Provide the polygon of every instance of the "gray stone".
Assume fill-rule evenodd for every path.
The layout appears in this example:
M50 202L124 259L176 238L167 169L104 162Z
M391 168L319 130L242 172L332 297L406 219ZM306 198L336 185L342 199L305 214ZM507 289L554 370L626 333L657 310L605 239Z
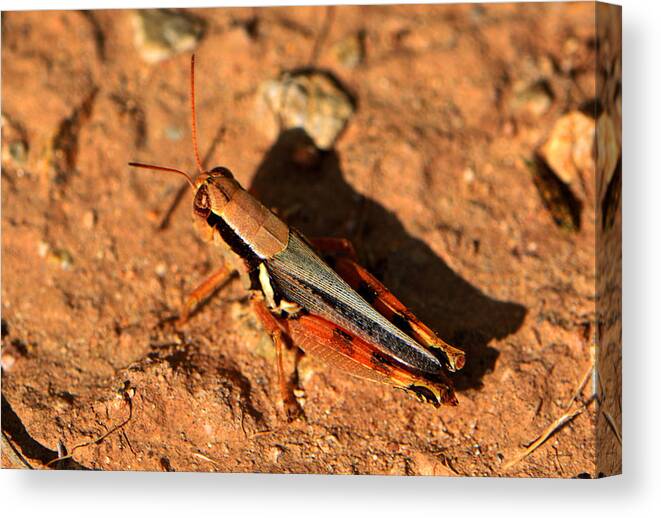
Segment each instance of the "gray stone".
M136 11L133 16L133 22L135 30L135 44L143 59L149 63L155 63L170 58L179 53L190 52L196 47L204 32L204 24L202 20L181 11L162 9L147 9Z
M354 104L349 94L328 74L317 71L307 71L293 74L284 72L279 79L264 81L259 87L257 99L260 126L274 138L280 130L295 128L303 128L319 149L328 149L332 147L354 112Z

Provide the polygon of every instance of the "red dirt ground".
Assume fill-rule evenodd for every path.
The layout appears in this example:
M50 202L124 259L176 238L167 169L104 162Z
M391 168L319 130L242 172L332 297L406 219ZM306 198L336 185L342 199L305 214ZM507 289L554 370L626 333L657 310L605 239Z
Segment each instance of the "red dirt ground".
M436 410L393 388L357 380L306 357L299 364L300 387L304 390L304 418L287 425L279 409L273 346L248 306L239 283L231 283L196 313L181 333L159 323L178 312L183 298L218 264L218 253L195 237L190 222L190 199L187 193L164 231L156 228L182 181L172 176L129 169L130 159L194 169L189 124L189 52L150 66L136 52L130 11L2 13L3 172L2 177L2 257L3 431L37 468L56 457L59 441L74 457L60 466L110 470L152 470L570 477L597 473L592 385L580 386L592 367L595 309L594 201L585 200L576 232L558 227L542 202L527 165L561 116L595 98L594 6L585 4L341 7L328 16L322 8L189 10L205 22L205 33L196 50L199 135L203 154L212 147L211 165L225 165L264 202L309 236L346 236L354 241L364 264L445 339L468 351L467 369L454 376L460 405ZM334 148L304 167L293 164L288 140L265 132L254 108L257 85L283 71L312 64L333 72L356 98L357 111ZM336 44L359 33L364 37L365 59L352 67L341 63ZM533 453L517 462L518 455L559 417L582 411ZM521 87L542 80L550 90L549 98L519 95ZM89 444L128 418L129 422L97 443Z

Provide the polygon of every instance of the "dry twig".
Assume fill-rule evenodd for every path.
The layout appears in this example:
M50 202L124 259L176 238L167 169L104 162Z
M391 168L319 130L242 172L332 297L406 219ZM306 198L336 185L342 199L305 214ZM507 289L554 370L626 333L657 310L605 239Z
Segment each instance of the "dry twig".
M540 436L535 440L521 453L503 465L503 470L507 470L528 456L545 443L551 436L562 428L576 417L583 412L583 408L571 413L565 413L548 426Z
M615 435L621 447L622 443L622 438L613 418L612 417L606 410L602 410L603 413L607 421Z
M125 391L124 397L129 407L129 414L126 419L99 437L97 438L77 445L72 448L69 454L63 456L59 456L46 464L46 467L50 467L54 463L71 458L76 450L95 444L98 444L113 433L121 429L128 424L128 423L132 418L133 409L131 397Z
M577 387L569 401L568 401L564 407L565 410L569 409L572 405L577 399L579 397L588 381L593 371L593 365L591 364L585 373L581 381Z
M210 463L214 465L214 467L218 468L218 463L214 460L200 453L196 452L197 453L193 453L193 456L201 459Z

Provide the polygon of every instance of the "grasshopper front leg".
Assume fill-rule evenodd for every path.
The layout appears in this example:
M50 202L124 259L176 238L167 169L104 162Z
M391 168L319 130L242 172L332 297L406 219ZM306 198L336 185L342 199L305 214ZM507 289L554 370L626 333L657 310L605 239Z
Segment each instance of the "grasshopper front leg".
M181 310L180 315L175 324L178 329L185 324L186 324L191 314L196 308L198 304L212 294L231 278L233 272L229 268L225 263L215 271L195 289L188 296Z
M465 352L444 341L419 319L378 280L364 268L357 263L355 251L350 241L340 238L318 238L311 241L321 252L331 256L334 270L353 288L380 313L396 326L427 347L441 351L445 357L447 368L452 371L460 370L465 364Z

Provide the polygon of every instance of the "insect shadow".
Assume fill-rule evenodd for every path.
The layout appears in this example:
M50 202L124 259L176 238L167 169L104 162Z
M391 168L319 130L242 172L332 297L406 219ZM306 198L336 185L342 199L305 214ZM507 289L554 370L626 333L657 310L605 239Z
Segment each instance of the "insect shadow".
M518 330L526 313L525 308L519 304L492 299L458 275L422 241L408 234L396 215L375 201L355 191L344 177L336 150L318 152L303 129L282 130L276 141L266 153L254 176L249 190L260 200L308 237L345 237L353 242L362 263L376 276L405 304L444 339L467 351L467 365L453 377L457 390L482 387L482 376L494 369L499 352L488 344L494 339L501 339Z
M58 452L45 447L30 436L25 426L3 394L1 400L2 426L2 434L11 438L12 442L19 446L22 454L18 458L25 461L30 466L28 459L42 465L46 465L51 462L54 462L58 457ZM88 469L70 458L55 462L54 469L81 470L86 470ZM3 458L5 446L13 450L12 444L3 440ZM24 466L12 466L15 468ZM12 467L10 463L8 467Z

